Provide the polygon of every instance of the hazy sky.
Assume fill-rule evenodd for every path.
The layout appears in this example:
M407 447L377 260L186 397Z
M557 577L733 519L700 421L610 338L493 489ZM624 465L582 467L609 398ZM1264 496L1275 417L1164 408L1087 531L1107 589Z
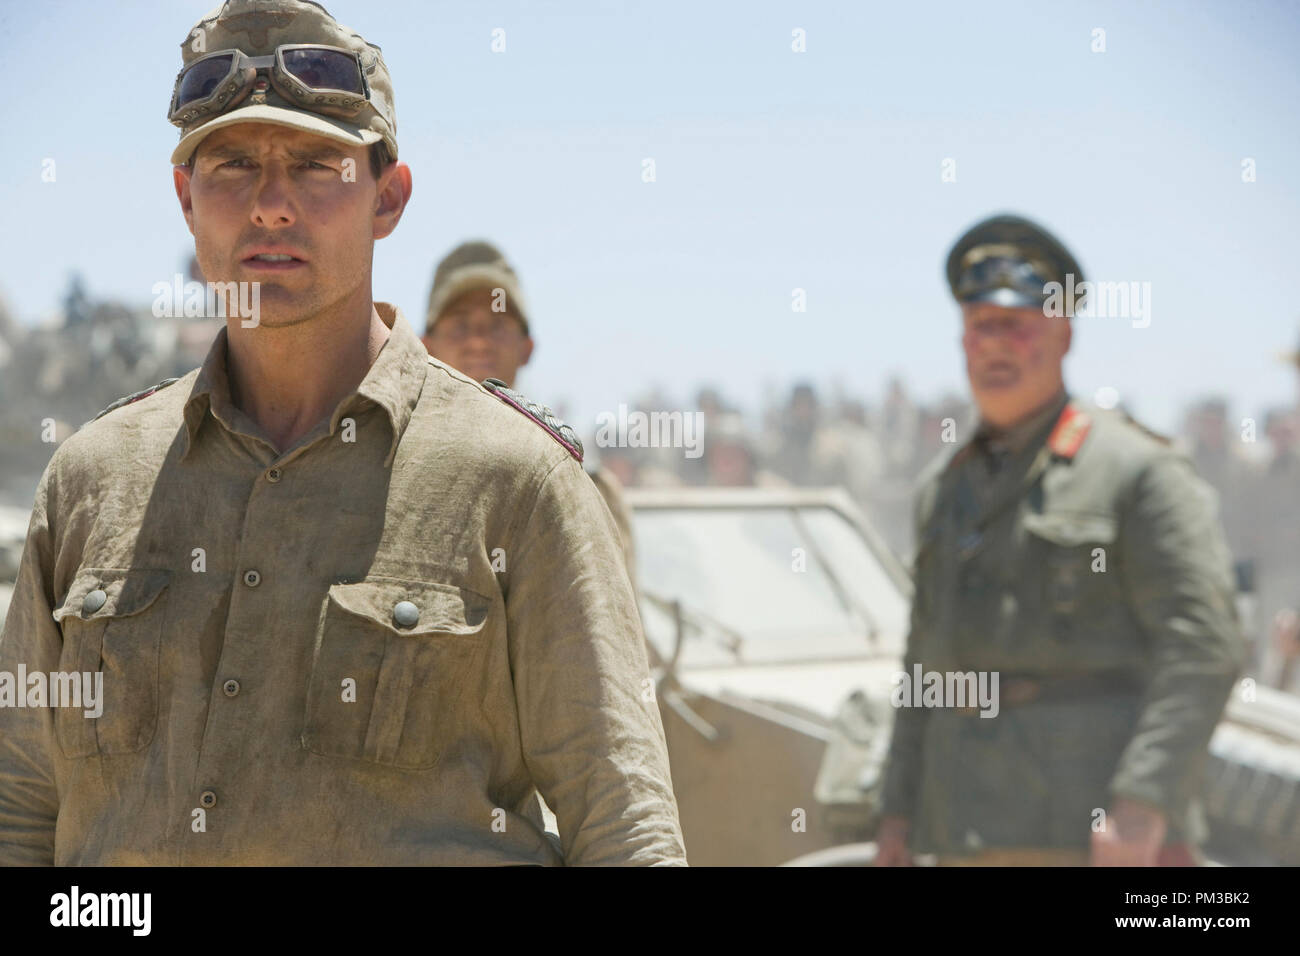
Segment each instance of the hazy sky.
M1152 427L1169 430L1186 400L1210 392L1229 397L1238 416L1296 398L1296 376L1276 355L1300 343L1300 109L1300 3L726 3L436 2L348 0L325 4L336 17L382 47L395 84L401 159L412 166L415 194L398 231L376 246L375 299L393 302L419 325L436 260L462 238L488 237L502 246L521 274L539 346L520 384L533 397L562 406L585 435L600 412L656 386L681 403L706 382L753 409L765 389L808 379L874 400L894 372L925 398L965 389L954 308L940 270L952 241L974 220L1008 209L1043 221L1073 249L1090 278L1151 283L1151 326L1135 329L1129 319L1078 320L1066 381L1082 395L1110 386ZM193 246L175 200L168 158L178 134L164 117L185 36L213 2L0 2L0 61L20 83L0 105L6 148L0 152L0 294L22 322L53 316L72 270L83 271L90 294L149 305L152 285L181 270ZM792 289L806 289L807 312L792 312ZM41 182L42 160L55 159L56 182ZM491 52L493 29L505 30L506 52ZM792 52L794 29L806 30L806 53ZM941 163L955 160L956 182L941 182ZM644 158L654 159L657 182L642 182ZM1242 182L1242 161L1254 160L1257 181ZM1095 28L1104 29L1105 52L1093 52Z

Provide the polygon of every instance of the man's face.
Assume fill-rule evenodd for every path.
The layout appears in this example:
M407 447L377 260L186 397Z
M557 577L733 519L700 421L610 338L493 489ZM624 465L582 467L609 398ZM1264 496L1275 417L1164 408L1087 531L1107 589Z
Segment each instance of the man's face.
M216 131L200 143L191 168L175 167L175 183L186 221L195 238L197 259L205 278L212 282L257 282L260 287L260 324L269 327L295 325L360 295L369 296L373 242L394 230L410 191L409 173L402 164L390 164L377 183L371 174L367 150L298 130L264 123L241 123Z
M1046 316L1040 307L1008 308L986 303L963 304L963 343L973 398L986 419L996 425L1009 426L1044 404L1063 387L1062 363L1072 341L1069 320L1063 316Z
M484 288L467 292L453 300L436 320L432 329L423 340L431 355L480 382L487 378L496 378L512 386L519 368L527 363L533 350L533 341L524 331L523 322L509 310L493 312L495 297L492 289Z

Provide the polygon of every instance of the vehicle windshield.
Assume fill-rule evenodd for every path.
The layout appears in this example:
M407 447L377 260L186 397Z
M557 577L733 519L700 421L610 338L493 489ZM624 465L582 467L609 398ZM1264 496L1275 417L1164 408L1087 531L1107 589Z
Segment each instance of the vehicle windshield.
M676 627L671 601L679 601L686 635L678 665L684 668L746 663L839 658L901 653L909 604L857 528L830 506L743 508L645 508L634 514L638 571L647 636L664 658L672 656Z

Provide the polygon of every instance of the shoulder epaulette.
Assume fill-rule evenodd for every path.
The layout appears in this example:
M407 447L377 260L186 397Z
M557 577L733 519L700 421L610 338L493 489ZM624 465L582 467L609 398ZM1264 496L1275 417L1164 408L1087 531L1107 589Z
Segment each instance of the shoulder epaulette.
M538 423L580 463L583 459L583 445L572 427L558 418L550 408L530 401L520 393L510 388L501 380L490 378L482 382L485 388L506 403Z
M89 421L94 421L123 406L144 398L176 382L180 378L175 377L164 380L157 384L116 400L102 410Z

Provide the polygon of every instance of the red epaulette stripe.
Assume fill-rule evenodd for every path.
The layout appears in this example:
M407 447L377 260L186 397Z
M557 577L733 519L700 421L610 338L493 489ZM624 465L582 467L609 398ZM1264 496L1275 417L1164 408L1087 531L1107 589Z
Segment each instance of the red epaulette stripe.
M494 395L523 414L538 425L558 443L568 451L580 464L583 460L583 453L554 430L541 421L519 402L509 395L500 390L488 389L490 393Z
M1054 454L1065 459L1073 459L1078 452L1092 425L1092 419L1087 413L1079 409L1071 402L1066 405L1056 423L1048 440L1048 445Z

